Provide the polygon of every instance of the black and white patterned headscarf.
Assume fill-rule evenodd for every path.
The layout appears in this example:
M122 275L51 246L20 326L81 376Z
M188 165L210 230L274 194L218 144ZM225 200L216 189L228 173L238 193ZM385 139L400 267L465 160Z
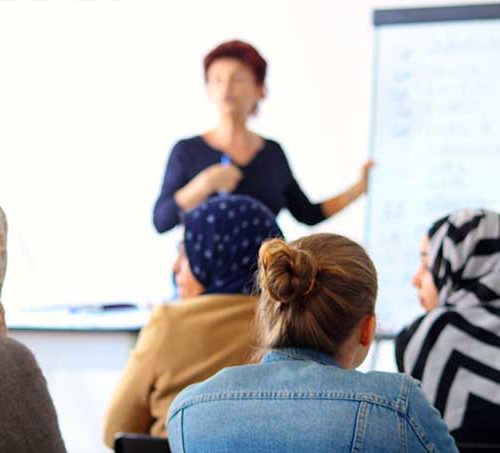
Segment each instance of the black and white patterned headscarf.
M429 264L439 295L439 305L446 306L462 304L470 304L487 303L500 300L500 215L490 211L465 209L453 213L437 221L430 229L428 233L429 241Z
M412 325L401 332L396 341L396 356L399 370L411 375L421 381L424 393L441 413L453 436L460 442L500 442L499 422L500 418L500 214L485 210L460 210L436 222L429 231L429 267L438 290L438 307L415 321Z

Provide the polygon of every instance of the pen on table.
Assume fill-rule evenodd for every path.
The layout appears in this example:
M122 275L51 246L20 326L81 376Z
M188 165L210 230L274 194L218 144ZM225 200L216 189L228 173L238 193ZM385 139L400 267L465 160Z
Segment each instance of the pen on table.
M138 308L137 304L132 303L128 303L122 302L124 303L109 303L90 305L77 305L69 307L68 310L71 314L72 313L93 312L98 311L123 310L128 309L136 309Z

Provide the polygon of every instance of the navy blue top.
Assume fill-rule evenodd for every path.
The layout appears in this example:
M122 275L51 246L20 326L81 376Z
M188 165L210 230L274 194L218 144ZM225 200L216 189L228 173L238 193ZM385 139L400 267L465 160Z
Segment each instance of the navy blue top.
M238 166L243 173L243 177L233 193L247 195L259 200L269 207L276 216L283 207L287 208L298 221L310 225L317 224L325 219L320 203L315 204L311 203L298 184L293 175L283 150L279 144L273 140L265 139L263 147L259 150L253 160L247 166ZM220 163L223 152L208 145L200 135L179 141L172 150L167 164L161 192L154 209L154 224L159 233L168 231L178 224L181 210L173 198L175 192L184 186L200 172L211 165Z

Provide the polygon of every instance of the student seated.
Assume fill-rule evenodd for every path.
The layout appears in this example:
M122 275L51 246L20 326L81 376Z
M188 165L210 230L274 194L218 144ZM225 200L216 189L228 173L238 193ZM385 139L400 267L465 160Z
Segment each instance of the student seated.
M180 299L179 303L160 306L155 309L149 322L142 330L111 403L105 422L105 443L112 447L115 432L147 433L157 436L166 436L165 423L167 411L175 396L187 385L204 380L225 366L246 363L251 359L254 337L251 330L257 298L252 296L258 251L263 240L282 235L270 210L258 201L242 195L226 195L212 198L184 215L184 240L173 268Z
M7 221L4 212L0 206L0 301L2 292L3 284L5 278L7 262ZM0 319L3 319L3 306L0 310ZM4 331L0 330L0 333L6 333L6 329L7 328L3 327Z
M421 264L413 279L421 303L427 313L418 319L398 336L396 344L396 356L399 370L409 374L421 381L423 390L427 397L441 413L455 439L461 443L500 443L500 224L500 215L491 211L463 209L441 219L434 224L423 239L421 251Z
M376 271L370 259L361 247L345 237L332 234L315 234L287 244L282 240L270 240L261 247L259 258L259 278L261 293L258 314L262 345L266 352L261 363L228 368L202 383L194 385L180 393L171 407L168 422L170 446L173 452L243 451L262 452L342 452L346 451L381 452L456 451L453 440L439 414L428 402L416 382L408 376L376 372L364 374L354 370L364 360L374 336L375 326L374 312L377 287Z
M23 345L15 340L8 337L3 305L0 301L0 452L11 453L38 453L43 452L62 453L66 451L58 426L57 416L47 388L46 382L31 351ZM4 214L0 207L0 296L6 268L6 243L7 225Z

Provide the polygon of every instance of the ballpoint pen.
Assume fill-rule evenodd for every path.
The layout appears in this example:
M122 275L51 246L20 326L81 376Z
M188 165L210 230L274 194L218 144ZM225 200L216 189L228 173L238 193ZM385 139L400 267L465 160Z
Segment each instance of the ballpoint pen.
M222 154L221 158L220 159L220 164L226 166L230 165L231 163L231 158L226 154ZM223 195L227 194L227 192L221 191L219 191L219 195Z

